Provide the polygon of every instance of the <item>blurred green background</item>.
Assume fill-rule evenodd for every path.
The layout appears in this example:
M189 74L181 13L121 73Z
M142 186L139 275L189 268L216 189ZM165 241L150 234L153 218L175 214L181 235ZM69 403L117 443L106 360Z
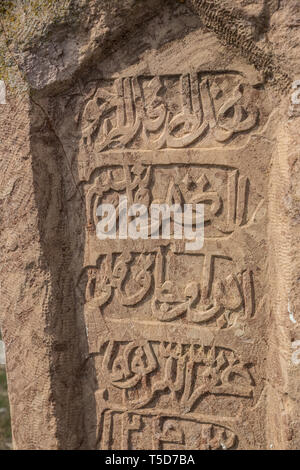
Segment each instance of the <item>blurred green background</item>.
M5 366L0 364L0 450L8 450L12 448L11 430L10 421L10 416L9 403L7 389L7 384ZM1 332L0 334L0 341L1 339Z

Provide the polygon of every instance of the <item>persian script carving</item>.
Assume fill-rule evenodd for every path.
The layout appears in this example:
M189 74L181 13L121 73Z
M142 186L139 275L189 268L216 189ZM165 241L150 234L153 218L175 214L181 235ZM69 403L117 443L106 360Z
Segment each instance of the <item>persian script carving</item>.
M238 276L230 274L223 280L219 279L216 283L215 287L211 293L211 285L213 266L213 255L207 253L204 257L201 282L195 281L189 282L184 288L184 299L180 298L180 291L171 280L165 280L164 258L160 251L157 255L156 261L155 284L155 290L151 305L153 314L155 318L161 321L171 321L185 315L189 322L200 324L215 320L223 313L223 318L219 325L226 326L230 325L230 317L233 312L239 311L240 317L249 318L253 315L253 308L252 273L246 270Z
M103 354L101 373L105 379L107 389L102 395L106 397L107 407L112 395L114 402L133 410L147 407L156 406L162 396L167 396L170 408L186 414L193 411L207 395L232 396L243 398L251 398L253 393L253 380L247 367L232 350L223 348L202 346L198 344L186 344L140 340L123 342L119 341L109 340L104 342L101 348L101 354Z
M115 409L103 411L102 419L101 450L108 450L118 449L125 450L149 450L149 443L147 447L146 441L152 443L152 450L229 450L237 447L238 439L234 432L224 425L215 424L208 421L195 418L184 418L177 416L165 414L161 415L150 414L148 410L141 412L128 412Z
M224 169L221 165L189 165L188 167L180 165L146 165L139 161L133 165L127 164L98 168L91 182L85 185L86 197L86 210L89 229L95 229L100 218L97 214L97 209L100 204L109 203L115 206L117 221L125 210L121 197L126 195L127 201L126 209L134 204L144 204L150 215L150 208L152 204L173 206L178 204L183 214L184 204L191 204L195 210L195 204L205 204L204 212L206 232L205 237L221 237L228 236L240 227L248 225L253 219L262 202L255 194L250 194L250 182L247 176L241 175L238 169L228 167ZM142 229L145 234L145 228L150 236L151 231L160 230L162 221L157 222L157 227L151 226L149 220L149 226ZM174 212L170 211L171 220L170 235L174 235ZM178 214L175 222L178 224Z
M81 131L79 170L82 188L85 195L86 218L84 266L77 283L77 302L85 318L89 358L94 364L99 388L96 393L100 449L145 449L152 445L152 449L235 449L243 438L237 421L242 417L243 427L250 406L256 401L261 385L256 385L251 372L256 376L255 347L251 337L251 327L264 325L259 313L264 309L264 295L260 299L262 270L251 251L255 245L257 228L265 216L264 166L255 183L249 176L249 162L243 157L252 131L266 122L268 112L262 109L260 116L253 97L254 90L237 72L199 73L178 75L145 76L103 79L88 83L83 92L85 106L77 121ZM155 220L155 228L151 219L151 206L177 207L184 223L184 210L187 204L191 205L194 225L197 204L204 204L204 246L187 252L183 222L182 237L178 236L178 214L171 208L168 236L164 237L162 217ZM145 205L149 215L140 231L148 236L131 239L127 231L129 224L139 217L127 212L132 205ZM113 237L97 237L97 224L109 224L109 216L98 210L99 205L113 204L112 212L117 230ZM255 142L259 141L259 132L253 139L249 160L258 162ZM259 239L262 250L264 245L262 232ZM238 341L242 336L244 342L241 350Z
M82 292L84 296L88 324L93 324L107 310L107 306L116 300L119 311L121 307L136 307L143 301L142 308L147 311L145 301L149 302L150 309L148 319L164 322L169 322L185 317L188 323L217 325L221 328L230 327L238 320L250 319L255 314L255 306L253 276L252 272L246 269L239 273L230 273L224 278L214 279L214 268L217 261L222 262L222 258L209 253L199 255L196 264L199 278L186 282L182 280L180 285L172 279L169 273L170 267L178 265L175 253L167 249L159 248L153 252L136 254L125 250L120 254L108 254L100 257L99 265L95 267L87 267L82 276ZM202 269L199 267L202 260Z
M251 104L249 88L238 73L224 73L210 74L193 73L181 75L151 76L132 77L101 80L89 84L86 104L82 118L82 141L87 150L92 149L101 152L116 148L141 148L153 150L167 148L184 148L201 144L210 145L228 142L236 136L254 128L258 120L258 109Z

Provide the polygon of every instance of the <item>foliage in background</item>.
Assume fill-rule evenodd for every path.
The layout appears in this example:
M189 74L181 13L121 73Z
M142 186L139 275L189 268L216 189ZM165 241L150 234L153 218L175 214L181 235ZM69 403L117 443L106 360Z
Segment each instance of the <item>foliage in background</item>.
M10 416L9 403L7 391L7 385L5 367L0 365L0 450L7 450L11 448L11 435Z
M5 366L0 365L0 450L6 450L11 449L11 433L10 414L9 401L8 399L7 384ZM0 330L0 340L2 339Z

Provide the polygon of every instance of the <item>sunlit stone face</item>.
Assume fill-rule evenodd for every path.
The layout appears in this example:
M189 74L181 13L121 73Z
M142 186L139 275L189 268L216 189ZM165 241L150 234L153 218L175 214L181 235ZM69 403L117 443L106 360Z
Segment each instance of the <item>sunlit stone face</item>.
M192 29L185 36L163 44L169 49L168 63L158 62L165 49L156 51L159 70L147 70L145 58L152 52L147 48L139 61L132 56L130 66L126 57L121 67L122 47L94 70L69 92L56 97L56 125L66 146L74 173L78 175L81 201L70 180L67 185L73 233L81 232L82 247L79 264L75 240L72 262L76 296L76 310L84 328L87 353L85 393L87 398L92 392L97 417L94 430L98 436L97 447L103 449L189 449L256 448L255 435L264 433L263 369L265 322L267 311L265 277L266 255L266 223L268 211L267 191L270 150L268 123L270 108L264 89L253 86L241 67L220 69L214 63L215 45L211 45L212 60L208 68L200 64L207 57L197 50L198 64L172 64L172 55L178 63L176 48L184 50L184 40L196 44L203 32ZM169 240L162 237L133 239L117 230L115 239L98 239L97 225L101 219L97 210L101 204L113 204L117 218L121 215L120 201L123 196L131 204L143 204L149 211L152 204L204 205L204 245L194 252L186 249L186 240L175 238L172 217ZM128 225L133 217L128 215Z
M34 56L26 55L32 89L27 132L28 152L20 156L17 170L12 170L14 159L7 159L12 174L28 164L24 181L7 173L9 209L5 212L14 230L16 220L23 237L1 236L8 262L3 277L5 309L15 313L7 316L4 330L11 381L14 435L18 446L44 447L139 450L257 449L278 448L287 437L286 412L281 401L299 364L297 314L290 279L296 292L299 277L291 260L299 251L290 234L297 224L297 208L293 210L293 223L288 218L298 177L289 185L289 171L296 171L298 156L287 151L298 139L286 137L279 99L288 78L273 57L263 31L277 2L234 1L235 10L225 10L231 2L188 2L162 2L159 12L152 1L142 24L143 8L136 5L132 19L105 3L103 16L95 14L90 26L75 37L55 38L55 45L45 42ZM190 207L191 228L196 224L197 204L203 207L204 243L191 247L186 230L179 234L177 216ZM153 219L143 219L143 229L130 230L138 220L137 212L128 210L134 206L144 207L149 215L153 206L163 207L169 217L167 229L161 213L152 237ZM111 220L98 207L112 207L117 227L113 237L99 236L102 219ZM19 256L23 240L27 242L29 255ZM129 9L130 0L124 0L124 8ZM287 401L292 412L294 400ZM249 62L261 68L259 73Z

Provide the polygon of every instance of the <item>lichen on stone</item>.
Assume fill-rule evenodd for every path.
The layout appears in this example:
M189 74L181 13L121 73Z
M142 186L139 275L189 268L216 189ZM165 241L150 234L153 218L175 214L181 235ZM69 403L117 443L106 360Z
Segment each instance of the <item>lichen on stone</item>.
M56 24L64 20L71 2L71 0L2 0L0 7L0 78L4 81L9 92L14 94L27 91L26 81L19 70L18 63L18 56L29 46L32 41L36 41L45 36L50 25Z

